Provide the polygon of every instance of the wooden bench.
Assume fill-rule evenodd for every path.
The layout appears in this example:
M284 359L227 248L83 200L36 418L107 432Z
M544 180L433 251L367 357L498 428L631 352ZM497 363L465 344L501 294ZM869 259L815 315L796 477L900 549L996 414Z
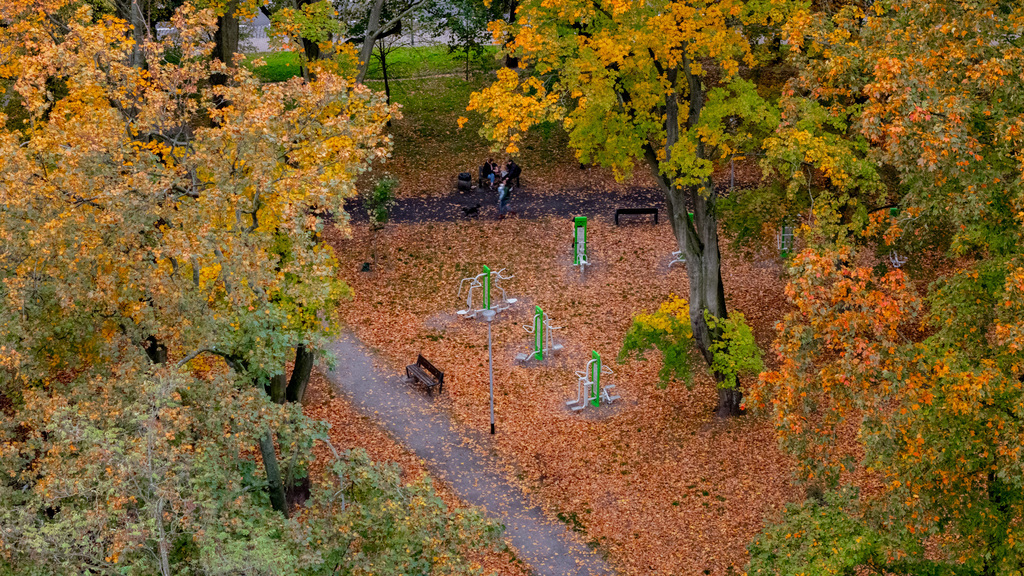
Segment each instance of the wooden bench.
M631 215L650 214L654 216L654 224L658 224L658 208L654 207L650 207L646 208L620 208L615 211L615 217L614 215L615 225L619 225L619 215Z
M440 371L421 355L418 355L416 363L406 366L406 379L409 384L418 381L427 387L429 393L436 384L439 393L443 390L444 372Z

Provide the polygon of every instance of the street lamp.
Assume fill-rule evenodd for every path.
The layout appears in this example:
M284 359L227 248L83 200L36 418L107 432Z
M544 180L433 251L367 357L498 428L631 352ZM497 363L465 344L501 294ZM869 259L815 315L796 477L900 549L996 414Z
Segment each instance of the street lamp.
M508 308L518 301L514 298L508 298L504 289L497 282L501 280L506 280L513 277L503 275L504 269L494 272L484 264L482 273L474 277L467 277L460 282L459 291L460 297L464 284L469 281L469 286L466 309L457 311L457 314L466 318L479 318L487 323L488 329L488 350L489 362L490 414L491 434L495 434L494 397L493 354L491 324L497 313ZM473 294L475 289L480 289L482 293L481 298L482 309L474 309L474 299ZM501 299L496 305L492 305L491 292L492 285L501 292Z
M482 319L487 323L488 335L489 374L490 408L490 433L495 435L494 395L493 355L492 348L492 335L491 324L496 314L495 310L491 309L485 309L481 311Z

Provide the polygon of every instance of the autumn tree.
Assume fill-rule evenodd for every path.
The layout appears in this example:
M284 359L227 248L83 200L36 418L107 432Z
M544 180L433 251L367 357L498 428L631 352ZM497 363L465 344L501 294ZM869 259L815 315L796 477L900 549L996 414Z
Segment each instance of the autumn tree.
M1009 2L915 2L900 0L861 7L851 4L834 14L802 14L794 45L809 54L807 71L793 91L793 106L811 110L824 98L859 100L856 106L819 107L814 114L828 122L831 113L843 114L853 137L871 145L858 151L867 160L894 173L895 185L888 189L899 210L872 211L863 218L846 218L825 206L815 206L815 226L805 231L809 249L795 259L787 294L795 308L785 317L775 346L778 368L763 375L752 396L755 403L772 414L785 449L797 458L801 480L824 489L821 496L789 510L779 526L770 528L752 545L750 573L853 573L865 570L891 574L1017 574L1024 563L1020 519L1024 510L1021 451L1024 446L1024 309L1021 305L1024 274L1024 190L1020 185L1024 169L1020 153L1024 112L1020 101L1022 49L1017 40L1024 26L1024 9ZM938 257L921 280L901 269L872 268L858 244L865 237L886 246L912 230L941 230L925 247Z
M169 349L180 358L208 352L222 356L239 375L262 384L284 367L284 355L298 340L287 312L280 305L282 294L312 310L327 308L338 291L322 289L333 284L332 255L309 234L323 224L308 213L313 206L339 210L342 198L352 193L352 180L370 159L386 155L386 139L378 133L389 112L367 89L351 89L344 79L330 76L308 87L297 82L264 87L246 71L236 70L231 85L205 90L200 88L212 70L226 71L223 63L199 58L177 64L165 57L169 48L182 55L202 54L203 20L211 12L186 8L176 17L177 45L146 43L146 68L131 67L136 47L130 37L113 39L123 25L108 17L92 23L88 8L78 8L69 21L22 19L23 27L7 29L13 41L45 30L49 43L19 43L33 48L15 56L14 87L30 117L27 127L7 133L5 164L6 293L20 321L11 346L27 355L44 354L70 371L107 363L94 357L121 356L119 349L102 351L94 338L117 329L155 362L164 363ZM321 289L298 292L287 274L303 275ZM271 252L286 237L291 257L284 263ZM54 103L47 96L48 86L61 86L67 94ZM83 324L53 324L53 313ZM193 128L204 113L213 128ZM231 102L226 108L212 105L214 100ZM56 3L54 13L73 7ZM252 262L279 263L275 266L253 266ZM50 59L63 53L58 66Z
M476 515L445 511L426 485L395 485L393 471L368 466L362 456L338 454L298 520L283 491L288 478L306 476L314 442L326 442L325 426L301 415L301 387L277 386L292 350L316 351L333 334L333 308L344 294L331 248L319 239L325 213L341 214L358 175L390 153L383 126L395 111L380 96L348 79L324 71L314 80L263 85L247 71L210 58L217 12L186 3L173 14L174 36L137 45L129 23L74 0L49 0L32 4L0 1L0 85L21 113L0 118L0 404L6 415L0 423L0 564L16 574L78 574L86 572L296 574L362 566L375 573L468 569L459 559L464 546L487 542L492 531ZM368 534L363 521L398 526L393 533ZM396 510L390 499L414 499L423 505ZM310 368L297 360L292 381L300 382ZM214 73L227 77L219 86L207 82ZM145 66L133 65L140 49Z
M141 361L131 368L122 364L119 378L25 391L17 412L20 423L5 419L0 427L0 461L6 477L0 488L0 570L12 575L106 573L133 574L272 574L277 575L342 573L361 574L473 574L464 552L493 544L500 529L472 511L449 510L436 494L427 478L404 484L396 465L374 465L362 450L336 454L323 479L314 484L312 494L292 519L272 510L253 459L242 457L269 427L282 434L282 452L296 466L309 467L313 442L328 442L326 423L305 419L297 405L272 405L257 388L239 386L223 375L200 379L166 370L153 373Z
M755 152L763 136L776 126L777 113L745 73L758 65L780 25L796 2L693 1L627 2L607 1L571 3L532 0L519 4L514 25L493 23L496 40L507 42L507 49L527 71L501 70L496 84L473 96L468 107L484 115L483 135L515 152L528 127L544 121L561 121L580 160L611 167L619 179L628 176L638 162L651 171L665 195L676 240L685 258L689 283L689 314L694 338L708 366L713 364L712 344L721 336L705 319L705 311L715 318L727 318L719 248L717 199L712 176L716 163L743 151ZM739 386L731 387L716 373L719 384L718 415L738 415L741 395Z

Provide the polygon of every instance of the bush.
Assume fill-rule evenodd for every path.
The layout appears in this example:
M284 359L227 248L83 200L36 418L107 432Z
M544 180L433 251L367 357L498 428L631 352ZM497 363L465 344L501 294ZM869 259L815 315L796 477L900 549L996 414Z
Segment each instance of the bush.
M663 366L659 372L660 386L666 387L670 379L675 378L689 385L692 379L692 356L694 348L691 343L693 336L688 312L689 306L686 300L673 295L670 300L661 304L658 310L650 314L644 313L635 315L631 326L626 335L618 357L620 363L632 357L645 361L644 353L653 347L657 349L663 354Z
M364 207L368 214L372 228L377 229L383 228L390 218L390 210L395 204L395 193L399 183L398 179L390 175L386 175L376 181L371 192L364 199Z
M659 372L660 386L665 387L671 379L675 378L689 385L692 381L692 363L697 350L694 344L688 301L673 295L653 313L642 313L634 316L632 324L626 335L618 357L619 363L634 357L644 361L644 353L654 347L663 354L663 366ZM761 353L743 313L735 312L728 317L720 319L713 316L705 310L705 319L712 334L716 335L710 347L714 359L709 370L718 376L718 387L723 388L735 388L740 375L757 375L763 368Z

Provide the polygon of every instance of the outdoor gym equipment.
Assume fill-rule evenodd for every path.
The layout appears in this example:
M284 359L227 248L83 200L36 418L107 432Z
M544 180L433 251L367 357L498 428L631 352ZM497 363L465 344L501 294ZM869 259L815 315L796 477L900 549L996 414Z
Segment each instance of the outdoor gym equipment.
M780 253L780 257L785 261L789 257L794 245L794 235L793 226L785 224L783 224L780 228L777 234L777 242Z
M685 256L682 255L683 250L671 252L673 259L669 263L669 267L675 264L685 264L686 262ZM694 217L692 212L688 212L689 217L692 221Z
M894 249L892 249L888 257L889 262L893 268L898 269L908 262L909 258L910 257L902 256ZM889 211L890 215L895 218L899 215L899 209L896 207L891 207Z
M894 248L888 257L889 261L893 268L900 268L908 262L909 258L900 256Z
M539 306L535 306L535 313L532 326L523 326L526 331L533 334L533 348L530 352L516 354L516 361L525 361L533 359L538 360L543 360L546 353L552 353L560 351L563 347L559 344L554 343L552 335L553 330L561 329L561 327L552 326L548 317Z
M457 314L466 318L474 318L481 312L485 310L493 310L497 313L507 309L518 301L514 298L508 298L504 289L500 285L500 281L510 279L514 276L507 276L503 274L505 269L494 271L484 264L482 273L475 276L465 278L460 281L458 294L460 298L464 285L469 282L466 309L457 311ZM478 288L481 295L481 308L474 308L474 292ZM501 299L496 303L492 303L492 286L501 292Z
M612 370L603 366L600 355L596 351L592 351L592 358L588 363L584 371L575 371L578 378L578 389L576 398L565 403L574 411L582 410L589 403L595 407L599 407L601 399L610 404L615 400L620 399L620 396L609 394L615 385L600 386L600 378L602 374L613 374Z
M578 265L582 274L585 266L589 265L588 257L587 238L587 218L583 216L578 216L573 219L573 266Z

